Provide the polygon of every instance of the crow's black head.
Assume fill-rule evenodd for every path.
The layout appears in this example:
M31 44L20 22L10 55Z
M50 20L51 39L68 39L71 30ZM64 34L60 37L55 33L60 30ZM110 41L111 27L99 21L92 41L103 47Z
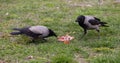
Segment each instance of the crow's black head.
M47 36L53 36L57 37L56 33L50 29L49 30L49 35Z
M84 22L85 18L85 16L81 15L77 17L76 22Z
M76 22L78 22L80 26L84 27L85 25L84 26L85 16L81 15L77 17Z

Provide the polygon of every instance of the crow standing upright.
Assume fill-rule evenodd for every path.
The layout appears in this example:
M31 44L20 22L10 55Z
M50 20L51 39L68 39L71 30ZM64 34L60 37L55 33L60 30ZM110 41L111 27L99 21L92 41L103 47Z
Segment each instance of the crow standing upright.
M82 37L84 37L86 34L88 29L89 30L95 30L99 33L100 32L99 28L100 26L107 27L109 26L105 25L108 23L104 22L100 22L102 21L100 19L93 16L87 16L81 15L77 17L76 22L78 22L80 26L84 29L84 33ZM98 34L98 39L100 36L100 34Z
M9 33L12 35L16 35L23 34L33 38L33 40L39 38L43 39L48 37L53 36L57 37L57 36L54 32L53 30L49 29L45 26L29 26L31 27L18 28L14 28L12 29L17 31Z

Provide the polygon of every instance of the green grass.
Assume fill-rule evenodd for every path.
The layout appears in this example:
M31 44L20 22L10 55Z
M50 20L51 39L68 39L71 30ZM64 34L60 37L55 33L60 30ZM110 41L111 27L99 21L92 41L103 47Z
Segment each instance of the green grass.
M117 53L107 54L106 55L102 54L97 57L95 57L90 61L93 63L119 63L120 62L119 59L120 59L119 54L120 52Z
M120 4L116 3L116 4L111 0L106 0L103 5L99 6L97 0L48 0L13 0L0 0L0 61L4 61L8 63L44 63L48 62L55 63L79 63L79 62L83 63L87 62L94 63L120 63L120 59L119 54L120 56L119 48L120 48L119 44L120 40L120 32L119 34L120 28L119 24L120 22L120 17L119 19L120 13ZM31 39L29 37L18 35L20 36L10 36L9 32L12 32L11 28L17 27L32 26L34 25L43 25L54 30L58 36L65 35L66 33L70 33L70 35L75 37L75 39L71 41L71 43L67 45L61 42L58 42L56 38L55 37L51 37L47 39L48 41L46 42L38 40L36 43L29 43ZM100 36L101 34L101 36L99 40L97 38L97 32L95 31L89 31L87 35L82 39L80 40L81 35L83 34L83 30L82 29L75 21L78 15L91 15L95 16L99 18L103 21L107 22L110 27L106 28L101 28ZM83 5L87 3L94 5L91 7L84 6L80 6L81 2ZM33 59L26 59L27 57L33 55ZM81 58L85 60L86 61L81 61Z

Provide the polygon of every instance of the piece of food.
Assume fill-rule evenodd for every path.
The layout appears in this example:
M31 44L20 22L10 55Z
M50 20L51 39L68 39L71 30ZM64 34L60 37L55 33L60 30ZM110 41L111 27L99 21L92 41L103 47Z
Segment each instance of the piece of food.
M64 42L64 44L69 44L71 42L69 41L75 38L67 34L64 36L58 37L58 41Z

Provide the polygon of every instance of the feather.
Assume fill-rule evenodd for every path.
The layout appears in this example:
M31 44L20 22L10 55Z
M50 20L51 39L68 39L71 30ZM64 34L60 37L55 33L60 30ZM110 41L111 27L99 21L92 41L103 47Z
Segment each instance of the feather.
M32 26L28 29L31 31L36 34L42 34L42 36L48 36L49 32L48 28L44 26Z
M18 35L23 33L20 32L12 32L9 34L14 35Z

